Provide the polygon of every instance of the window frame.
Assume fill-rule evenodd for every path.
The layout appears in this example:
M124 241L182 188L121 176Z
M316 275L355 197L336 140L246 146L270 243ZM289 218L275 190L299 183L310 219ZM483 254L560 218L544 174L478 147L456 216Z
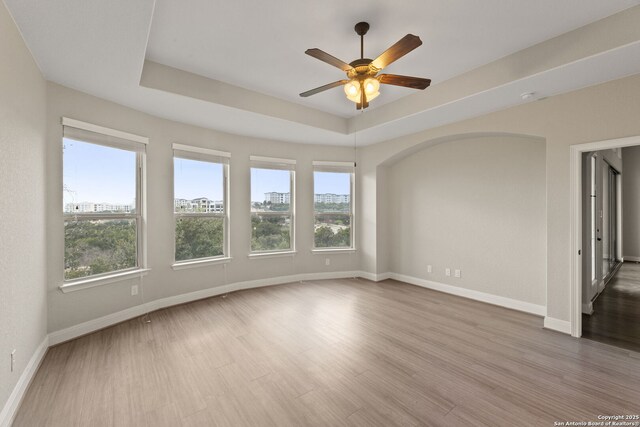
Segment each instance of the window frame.
M249 239L249 258L268 257L282 255L290 255L296 253L296 242L295 199L296 201L295 190L296 160L258 156L250 156L249 178L249 189L251 194L252 186L251 169L260 169L284 170L289 172L290 192L289 211L278 211L252 212L251 196L250 197L249 220L250 227L253 216L290 217L290 246L288 249L274 250L266 250L254 251L252 248L253 232L252 228L250 228Z
M312 161L312 178L313 192L312 205L312 216L313 214L312 229L313 236L312 243L312 252L318 253L335 252L352 252L356 250L356 230L355 199L356 171L354 162L320 161ZM315 228L316 216L324 214L329 215L344 215L346 212L317 212L315 208L315 172L344 173L349 174L350 178L349 212L350 226L350 245L346 247L332 246L334 247L316 247L315 238Z
M230 250L230 240L229 185L230 153L206 148L174 143L172 146L173 150L172 161L172 192L173 196L172 200L173 220L173 261L172 268L175 270L186 268L190 266L202 266L226 262L231 259ZM175 191L175 158L212 163L222 165L223 177L223 200L222 213L212 212L197 213L193 212L175 212L175 205L176 196ZM185 260L176 260L176 229L178 220L182 218L223 218L223 241L222 248L223 254L209 257L193 258ZM180 152L187 154L180 155Z
M63 236L62 277L62 283L59 288L64 292L91 287L139 276L146 275L149 270L147 267L146 248L146 148L149 138L84 122L78 120L62 117L62 131L61 145L67 139L135 153L136 181L135 185L136 193L135 213L112 213L106 214L77 212L73 213L64 212L64 205L62 211L62 219L63 231L67 221L124 220L134 220L136 225L136 247L135 266L128 268L66 280L65 274L66 252L66 240ZM67 136L67 132L77 133L78 136ZM61 168L64 176L64 161ZM65 184L63 179L61 187Z

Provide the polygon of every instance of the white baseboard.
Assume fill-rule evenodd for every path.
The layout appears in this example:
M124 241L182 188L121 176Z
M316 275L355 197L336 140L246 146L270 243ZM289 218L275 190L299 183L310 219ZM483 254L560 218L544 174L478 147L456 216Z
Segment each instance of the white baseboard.
M392 273L389 272L377 274L363 271L360 271L359 273L358 271L359 277L376 282L382 281L390 278Z
M625 255L623 258L623 261L640 262L640 257L632 256Z
M582 313L589 315L593 314L593 302L590 302L586 304L583 303L582 306Z
M301 281L362 277L366 273L358 271L339 271L335 272L327 272L300 274L247 281L230 284L164 298L152 301L76 325L54 332L49 333L49 345L56 345L127 320L144 315L146 313L172 306L241 290L282 284Z
M25 368L20 377L0 414L0 427L8 427L12 424L29 385L34 377L44 357L49 346L48 336L47 335L36 349Z
M548 329L567 334L571 334L571 322L545 316L544 321L544 328Z
M504 307L511 309L541 316L546 315L546 307L544 306L504 297L441 283L400 274L394 273L390 273L389 278L430 289L454 295Z

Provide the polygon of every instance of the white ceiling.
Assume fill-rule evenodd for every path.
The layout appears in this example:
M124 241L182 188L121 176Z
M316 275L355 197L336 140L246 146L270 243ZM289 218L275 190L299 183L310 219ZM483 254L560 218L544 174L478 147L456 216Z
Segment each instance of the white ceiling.
M340 145L353 144L353 128L359 128L358 143L369 144L521 103L518 95L527 90L536 90L539 96L547 96L640 72L640 41L571 62L552 64L544 70L512 70L511 80L497 82L493 87L453 96L450 78L640 3L640 0L509 0L462 1L458 0L362 1L343 2L331 1L276 0L257 2L197 0L182 2L163 0L4 0L45 77L54 82L164 118L233 133L296 142ZM353 117L355 108L337 88L309 98L299 98L298 93L343 77L341 71L304 54L307 48L318 47L348 62L359 56L359 43L352 26L361 19L372 24L365 41L365 56L374 57L407 33L419 35L425 44L390 66L387 72L433 78L432 87L423 92L386 86L364 115ZM196 85L182 91L179 84L141 84L141 78L154 62L167 65ZM192 95L200 89L204 95L212 88L230 95L224 99ZM440 100L445 87L452 97ZM187 71L207 78L192 79Z
M249 2L233 1L189 0L188 4L171 0L156 0L156 4L146 57L156 62L346 117L357 114L353 103L346 100L340 87L308 98L300 98L298 93L344 78L343 71L303 54L307 48L317 47L347 62L359 58L359 38L353 29L355 23L364 20L372 25L365 39L365 57L374 58L406 34L411 33L420 36L424 44L387 68L384 72L430 78L436 84L469 70L619 11L639 2L630 0L561 0L511 1L499 0L467 1L459 0L359 1L329 0L318 1L278 0ZM411 89L385 86L380 96L369 108L373 109L412 93Z

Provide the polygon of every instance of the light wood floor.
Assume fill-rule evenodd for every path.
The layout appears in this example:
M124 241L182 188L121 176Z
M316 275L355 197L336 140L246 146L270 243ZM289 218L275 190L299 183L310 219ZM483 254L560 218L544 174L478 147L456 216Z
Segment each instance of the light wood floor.
M342 426L401 426L422 425L553 426L553 421L596 421L597 415L640 414L640 354L584 339L577 339L542 329L541 318L388 280L381 283L352 279L298 283L235 293L151 313L150 325L136 319L50 349L23 402L14 426Z

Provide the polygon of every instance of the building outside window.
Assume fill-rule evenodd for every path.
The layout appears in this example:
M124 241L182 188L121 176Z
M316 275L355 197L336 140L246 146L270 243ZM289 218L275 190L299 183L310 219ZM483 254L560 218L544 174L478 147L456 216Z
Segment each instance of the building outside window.
M86 278L97 277L144 267L143 233L144 229L142 197L142 179L144 172L144 160L147 139L65 118L63 122L63 197L64 239L64 282L70 282Z
M295 201L294 183L295 179L295 160L251 156L250 160L251 166L251 225L252 229L250 247L251 253L287 252L294 251L295 245L294 233L295 229L294 205Z
M228 183L229 153L179 144L174 144L174 207L175 229L175 263L199 260L227 257L229 253L228 233L229 227L228 208Z
M314 161L314 249L350 249L354 247L354 206L353 202L354 186L354 170L353 163L339 162L330 162Z

